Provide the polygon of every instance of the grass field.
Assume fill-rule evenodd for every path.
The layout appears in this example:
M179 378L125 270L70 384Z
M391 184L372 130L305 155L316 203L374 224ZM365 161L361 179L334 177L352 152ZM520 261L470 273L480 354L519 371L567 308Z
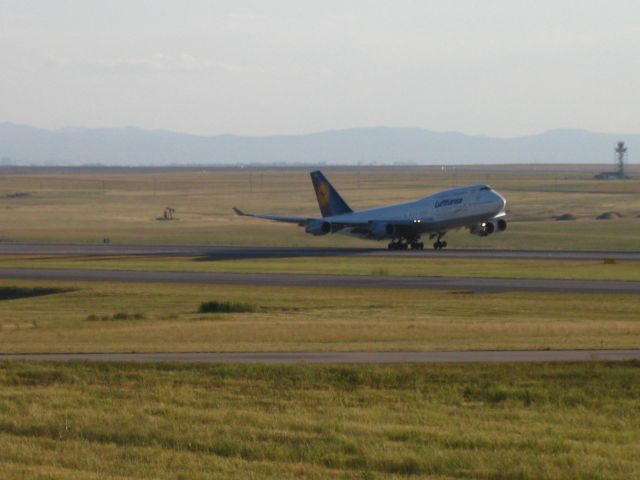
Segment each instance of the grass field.
M42 282L1 280L0 291L15 292L16 286L31 291L35 288L63 288L59 293L0 300L0 350L5 352L186 351L408 351L488 349L604 348L637 348L640 343L640 296L546 293L504 293L496 294L411 290L386 290L170 284L137 284L86 282ZM249 305L253 311L213 314L198 313L200 304L211 300Z
M297 227L233 216L232 207L238 206L249 211L318 215L318 208L306 169L113 170L107 169L58 171L25 168L9 169L0 176L0 240L51 242L102 242L105 237L114 243L182 243L256 245L373 246L377 243L339 236L311 237ZM448 241L454 247L494 248L613 249L636 250L640 244L640 180L598 181L591 179L593 172L575 169L540 171L513 168L479 170L468 168L444 171L431 167L372 167L367 169L328 169L326 173L353 208L363 208L415 199L444 188L471 183L489 183L507 197L510 223L507 233L484 238L475 237L465 232L452 233ZM176 208L176 221L156 221L166 206ZM624 216L618 220L598 221L594 217L606 211L618 211ZM571 212L578 220L559 222L551 217Z
M626 479L640 476L640 364L634 363L430 366L294 366L130 364L32 364L0 362L0 469L2 478L21 479L179 479L314 478L377 479L397 478L572 479Z
M0 362L0 478L74 479L345 478L623 479L640 477L640 363L599 363L595 360L586 364L391 366L298 366L46 363ZM74 282L0 281L0 352L223 351L353 351L587 348L637 348L640 343L639 296L535 293L477 294L468 292ZM69 170L14 168L0 174L0 241L51 242L182 243L250 245L349 246L376 244L338 236L310 237L299 228L233 216L230 208L317 216L317 204L305 169L119 170L115 169ZM354 209L410 200L455 185L488 182L507 197L510 223L507 233L482 239L459 231L447 239L453 247L638 250L640 243L640 180L602 182L592 180L593 171L576 169L454 169L386 167L363 169L329 169L326 173ZM280 272L393 275L439 275L552 278L640 279L638 263L415 259L313 258L224 261L184 258L1 257L0 267L103 268L166 270ZM200 313L201 304L212 301L238 306L229 313ZM176 208L177 221L157 221L166 206ZM622 213L620 220L598 221L594 217L609 210ZM553 215L574 214L576 221L554 221Z
M484 259L375 257L313 257L219 260L201 257L124 256L120 257L72 256L0 256L0 268L54 268L165 271L259 273L329 274L336 275L384 275L516 278L533 279L615 280L640 281L640 262L630 261L617 261L613 264L605 263L603 254L603 260L538 260Z

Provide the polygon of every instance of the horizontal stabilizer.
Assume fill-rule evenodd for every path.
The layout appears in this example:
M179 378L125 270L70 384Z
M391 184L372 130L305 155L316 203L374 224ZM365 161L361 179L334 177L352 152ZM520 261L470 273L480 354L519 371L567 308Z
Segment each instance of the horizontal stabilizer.
M239 216L249 216L242 211L236 207L233 207L234 212Z

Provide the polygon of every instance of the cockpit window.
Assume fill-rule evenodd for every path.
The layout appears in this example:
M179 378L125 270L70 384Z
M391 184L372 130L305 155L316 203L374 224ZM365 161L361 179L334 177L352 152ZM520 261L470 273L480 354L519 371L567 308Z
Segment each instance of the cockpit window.
M490 190L490 187L488 186L484 186L482 187L478 190L483 191L487 190L486 191Z

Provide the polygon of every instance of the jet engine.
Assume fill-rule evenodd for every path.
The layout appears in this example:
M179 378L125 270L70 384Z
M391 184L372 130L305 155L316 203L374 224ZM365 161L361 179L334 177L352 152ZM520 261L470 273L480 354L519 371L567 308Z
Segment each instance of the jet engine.
M507 222L503 218L499 218L497 219L493 219L491 223L495 226L494 230L496 230L500 232L505 231L507 228Z
M396 226L392 224L381 222L374 222L370 224L369 233L369 237L377 239L390 238L394 238L396 235Z
M470 229L470 233L480 236L487 236L497 231L500 232L505 231L507 227L507 221L501 218L496 219L492 219L491 221L481 223L474 226Z
M328 222L320 220L316 220L311 222L306 226L305 231L315 236L325 235L331 232L331 224Z

